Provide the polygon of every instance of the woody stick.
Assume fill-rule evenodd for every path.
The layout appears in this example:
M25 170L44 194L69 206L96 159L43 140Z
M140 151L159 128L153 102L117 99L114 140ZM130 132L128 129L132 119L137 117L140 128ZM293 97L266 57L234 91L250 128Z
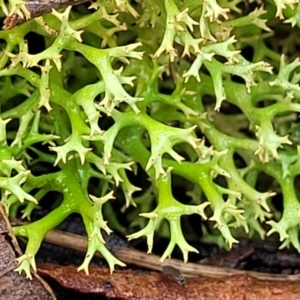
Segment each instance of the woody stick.
M61 8L64 8L70 5L76 5L90 1L91 0L26 0L25 3L26 3L26 7L30 13L31 19L41 16L50 12L54 9L57 10ZM11 29L17 25L18 25L26 21L26 19L22 18L18 15L17 14L13 14L13 15L7 17L4 21L4 28L7 29Z

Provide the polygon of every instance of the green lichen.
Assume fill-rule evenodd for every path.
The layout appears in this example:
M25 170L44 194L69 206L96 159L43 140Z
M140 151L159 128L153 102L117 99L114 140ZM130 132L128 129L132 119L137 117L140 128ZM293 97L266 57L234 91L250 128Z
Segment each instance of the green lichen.
M300 5L297 0L252 1L247 5L241 0L197 1L161 0L117 1L96 0L93 4L64 9L24 23L10 30L0 30L0 44L3 50L0 55L0 179L1 201L9 214L29 219L41 200L46 199L52 210L40 220L13 228L15 234L29 239L25 254L18 259L18 271L25 271L30 278L30 268L36 269L34 258L46 233L73 213L81 214L88 237L88 248L85 260L79 269L88 273L88 265L95 252L99 251L107 261L111 270L117 265L124 266L107 248L101 232L119 231L130 239L146 237L149 254L157 237L169 237L169 243L160 260L170 257L175 246L180 247L185 262L190 252L198 252L184 235L181 220L182 216L199 214L199 225L193 224L193 229L203 241L214 241L229 249L242 236L266 238L276 232L284 248L291 245L300 251L299 238L300 207L297 180L300 176L299 123L300 102L299 50ZM1 16L16 14L28 20L30 14L21 0L0 1ZM43 49L33 50L35 42L28 33L38 36ZM173 192L180 178L185 182L178 194ZM56 191L59 196L53 199L46 194Z

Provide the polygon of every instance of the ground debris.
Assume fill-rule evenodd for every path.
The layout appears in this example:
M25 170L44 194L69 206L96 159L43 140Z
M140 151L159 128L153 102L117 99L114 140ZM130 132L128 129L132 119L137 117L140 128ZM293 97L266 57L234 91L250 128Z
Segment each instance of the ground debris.
M11 300L28 300L26 299L34 300L38 299L45 300L56 299L56 298L49 286L37 274L33 273L33 281L26 279L24 274L20 275L13 270L17 267L16 257L21 255L21 251L13 234L12 235L11 227L3 208L0 203L0 278L0 299Z
M264 300L296 300L300 299L300 282L274 282L260 281L249 276L245 275L237 275L221 280L209 278L186 278L186 282L184 286L173 280L168 275L161 272L145 272L141 273L130 270L116 270L112 275L108 268L91 267L89 277L82 272L77 272L76 266L65 266L63 267L51 264L42 264L38 266L38 272L42 275L49 277L60 283L63 287L76 290L82 293L92 293L104 295L110 298L137 300L146 299L156 300L160 299L175 300L197 299L202 300Z

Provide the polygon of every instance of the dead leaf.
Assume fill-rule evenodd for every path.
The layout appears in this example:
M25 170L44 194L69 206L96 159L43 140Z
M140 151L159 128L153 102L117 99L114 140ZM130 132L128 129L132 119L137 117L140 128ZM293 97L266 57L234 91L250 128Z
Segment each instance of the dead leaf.
M17 267L16 257L21 255L22 253L12 232L11 227L3 208L0 203L0 276L0 298L8 300L28 299L29 300L39 299L44 300L57 299L48 284L35 273L33 273L33 280L31 281L26 279L25 275L20 275L13 270Z
M38 272L42 275L48 276L58 282L66 288L73 289L83 293L92 293L104 295L111 298L118 298L129 300L138 300L143 299L159 300L163 299L170 300L188 300L192 299L207 300L222 300L226 299L231 300L296 300L300 299L300 282L272 282L260 281L245 275L237 275L221 280L209 278L186 278L186 282L184 286L179 284L176 280L172 280L169 275L159 272L140 272L129 270L117 270L111 275L108 268L91 267L89 277L82 272L77 272L76 266L66 266L62 267L51 264L42 264L38 266Z

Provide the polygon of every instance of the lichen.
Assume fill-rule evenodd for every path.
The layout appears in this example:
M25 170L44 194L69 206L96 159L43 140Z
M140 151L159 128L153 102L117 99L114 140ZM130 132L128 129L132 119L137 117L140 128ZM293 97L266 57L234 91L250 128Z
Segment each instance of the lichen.
M30 267L36 268L34 259L46 233L73 213L81 214L88 237L88 247L86 257L79 269L88 273L88 266L95 252L99 251L107 261L112 272L116 265L124 265L107 248L101 232L109 234L115 229L132 240L145 236L150 254L157 236L167 237L170 243L162 255L161 262L171 255L176 244L180 249L186 262L189 252L197 252L184 235L181 217L198 214L199 224L192 227L202 241L214 241L229 249L242 236L265 238L277 232L283 248L291 245L300 251L299 234L300 209L299 194L295 182L300 175L299 124L300 101L299 50L300 4L296 1L223 1L165 0L114 1L98 0L93 3L67 8L24 23L9 30L0 30L0 44L3 49L0 55L0 178L1 202L11 216L17 216L21 210L22 217L28 219L44 198L53 210L37 221L13 228L15 234L29 239L25 254L18 259L18 271L25 271L30 278ZM1 16L16 14L24 19L30 19L25 0L0 0ZM180 193L174 193L178 178L185 180ZM51 191L61 195L56 198L46 197ZM43 48L36 46L32 34L39 37L38 42ZM140 173L147 184L141 184ZM127 221L127 230L121 220Z

